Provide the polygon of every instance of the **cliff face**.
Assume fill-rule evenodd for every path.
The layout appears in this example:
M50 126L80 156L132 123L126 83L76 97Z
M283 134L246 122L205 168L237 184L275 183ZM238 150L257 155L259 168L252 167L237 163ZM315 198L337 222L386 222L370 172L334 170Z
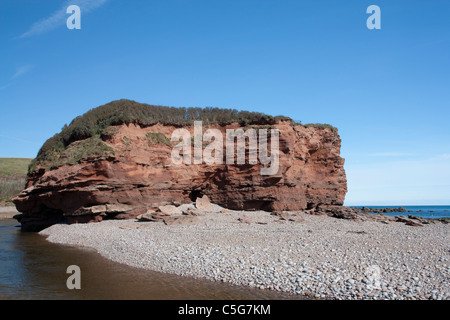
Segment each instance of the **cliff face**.
M23 230L39 230L60 221L66 221L70 223L100 221L107 218L133 218L149 209L168 204L178 204L190 203L200 196L207 195L212 202L230 209L254 209L270 211L291 210L306 210L317 211L330 206L342 206L347 191L344 161L340 156L341 141L337 133L330 128L305 127L300 125L293 126L287 121L279 121L271 127L279 129L279 169L275 175L260 175L261 164L190 164L174 164L170 155L175 144L168 141L176 127L157 124L144 128L131 124L111 127L110 133L102 137L104 143L113 151L106 156L82 159L74 164L64 164L50 170L39 166L29 175L26 188L14 201L18 210L23 213L18 219L21 223ZM227 128L239 128L238 124L223 126L218 125L204 126L203 130L210 128L219 129L224 135ZM185 128L194 136L194 127Z

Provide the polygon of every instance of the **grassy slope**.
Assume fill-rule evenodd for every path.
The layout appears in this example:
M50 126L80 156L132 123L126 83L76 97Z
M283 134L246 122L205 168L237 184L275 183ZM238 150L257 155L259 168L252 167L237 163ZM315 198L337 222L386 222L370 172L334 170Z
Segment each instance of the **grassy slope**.
M17 174L26 175L27 173L28 167L32 159L24 158L0 158L0 175L4 176L17 175Z
M12 198L22 191L25 185L26 176L28 169L28 167L32 159L20 158L0 158L0 206L5 205L11 205L10 199Z

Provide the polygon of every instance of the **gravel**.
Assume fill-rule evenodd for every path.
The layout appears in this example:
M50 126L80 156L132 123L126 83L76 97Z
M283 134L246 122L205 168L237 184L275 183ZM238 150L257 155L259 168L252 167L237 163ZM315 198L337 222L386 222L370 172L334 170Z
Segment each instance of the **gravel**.
M282 220L263 211L250 212L234 211L223 213L213 210L200 217L200 222L186 225L167 226L157 222L140 222L133 220L110 220L91 224L55 225L40 232L49 242L92 248L105 257L117 262L149 270L226 282L252 287L282 291L319 298L337 299L450 299L449 280L450 267L449 258L449 226L440 222L418 227L408 226L402 223L383 224L379 222L369 221L360 222L298 213L296 221Z

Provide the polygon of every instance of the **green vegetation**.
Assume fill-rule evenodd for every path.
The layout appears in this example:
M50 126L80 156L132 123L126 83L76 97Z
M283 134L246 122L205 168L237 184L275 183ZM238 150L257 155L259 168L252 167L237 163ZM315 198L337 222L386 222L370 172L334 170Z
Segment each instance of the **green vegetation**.
M243 127L251 125L272 125L281 120L291 121L292 125L299 125L287 117L281 116L273 117L262 113L209 107L205 108L180 108L148 105L129 100L117 100L91 110L73 120L69 125L65 125L61 131L46 141L29 167L28 172L33 172L39 164L46 168L51 168L66 163L74 163L85 157L102 156L109 154L113 151L102 142L115 133L111 126L125 124L134 124L145 127L159 123L165 125L172 125L178 127L190 125L196 120L201 120L205 124L217 124L224 125L237 122ZM148 143L162 143L170 146L170 141L163 134L147 137ZM334 132L335 128L329 125L321 125L331 128ZM125 145L130 142L126 139L122 139ZM319 127L318 123L309 125Z
M331 129L333 132L337 133L338 129L337 128L333 126L328 124L315 123L312 123L303 125L305 127L311 127L324 129L327 128Z
M90 138L96 136L105 137L111 133L109 127L114 125L127 124L133 123L145 127L158 123L177 126L191 125L193 120L201 120L206 123L215 123L226 124L234 122L241 122L244 124L255 122L274 122L273 118L260 113L244 111L238 111L234 109L204 108L180 108L148 105L129 100L118 100L96 108L92 109L83 115L76 118L69 125L65 125L62 129L62 131L46 141L40 150L35 160L29 170L30 173L36 168L37 164L52 163L57 163L59 159L65 151L73 142Z
M122 143L126 146L131 146L131 139L126 136L125 135L122 139Z
M146 136L149 146L150 146L153 144L163 144L168 146L171 147L171 142L164 134L160 132L155 132L157 133L149 132L151 133L147 133Z
M7 205L11 205L10 200L14 197L18 195L23 189L25 185L26 179L27 169L32 159L20 158L0 158L0 205L6 204Z
M104 143L98 134L93 137L80 141L74 143L69 146L64 152L61 157L63 163L73 164L78 163L82 159L104 156L112 155L114 154L113 149ZM57 163L55 166L61 165L61 163Z
M33 159L23 158L0 158L0 175L5 176L15 175L19 174L22 175L26 175L28 166L32 160Z
M29 167L29 173L34 171L38 163L47 169L52 169L64 164L73 164L77 163L82 159L105 156L114 155L113 149L107 145L101 140L100 135L95 135L95 136L79 141L77 141L69 145L66 149L59 152L56 150L51 150L46 155L46 159L36 159L32 161Z

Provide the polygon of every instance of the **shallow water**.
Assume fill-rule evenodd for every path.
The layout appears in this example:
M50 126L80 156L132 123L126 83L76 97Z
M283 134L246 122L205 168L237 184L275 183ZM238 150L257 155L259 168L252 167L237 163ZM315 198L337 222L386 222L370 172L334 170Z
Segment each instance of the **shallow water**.
M44 236L34 233L22 233L15 219L0 220L0 299L96 299L116 299L125 300L129 299L178 300L197 299L201 300L214 299L218 300L229 299L263 300L268 299L301 299L302 297L273 291L263 290L230 285L225 283L183 277L144 270L131 267L110 261L95 252L90 250L54 244L46 241ZM65 272L70 265L78 265L81 270L81 290L69 290L66 285L67 278L71 275Z

